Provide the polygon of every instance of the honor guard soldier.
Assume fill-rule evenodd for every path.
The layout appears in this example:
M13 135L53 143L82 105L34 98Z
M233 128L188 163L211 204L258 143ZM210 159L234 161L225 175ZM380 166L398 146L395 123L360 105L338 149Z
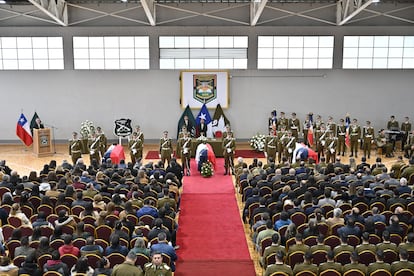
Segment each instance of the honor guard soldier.
M404 146L405 156L407 158L412 158L414 151L414 129L408 137L407 142L408 143Z
M142 140L138 138L138 134L137 132L133 132L132 137L128 143L128 144L130 151L131 160L134 165L138 160L142 159Z
M295 150L296 146L296 138L293 136L291 131L287 131L287 136L281 141L283 145L284 155L289 160L287 161L292 162L293 151Z
M169 165L173 154L172 140L168 136L168 131L164 131L163 134L164 136L160 139L159 156L161 160L162 165L165 167L165 162L166 160L168 165Z
M265 141L264 150L265 156L267 159L268 160L268 164L270 163L269 161L270 159L274 161L276 160L276 156L278 144L278 138L276 135L276 126L274 126L274 130L273 128L271 132L266 138Z
M73 132L72 134L72 138L69 142L69 155L71 155L71 157L73 165L75 165L78 159L81 158L81 151L82 147L81 142L78 138L77 136L78 136L77 132Z
M101 156L105 156L104 155L107 149L107 139L101 128L101 127L98 126L96 129L96 132L99 139L100 148L99 149Z
M346 148L345 142L346 138L346 128L344 119L340 119L340 122L337 127L337 136L338 140L337 147L337 154L340 155L342 151L342 156L344 156Z
M277 147L278 157L278 162L280 163L282 159L282 155L284 150L283 141L287 135L286 129L283 125L280 130L277 133L278 143Z
M315 120L314 123L313 127L316 134L317 129L318 130L320 130L321 125L324 125L324 123L322 119L321 115L317 115Z
M405 144L407 143L408 137L411 131L411 123L409 121L409 117L405 117L405 120L401 125L402 138L401 149L403 152L405 149Z
M272 133L273 129L277 129L277 111L275 110L274 109L271 113L271 115L268 120L268 126L269 136Z
M384 129L381 129L379 134L377 138L376 139L377 147L382 149L382 153L384 154L385 152L386 157L393 157L392 150L392 143L390 143L387 139L387 137Z
M326 129L324 124L322 123L319 127L319 129L315 131L316 149L316 150L318 154L318 158L319 160L321 156L325 157L324 153L325 149L326 139L328 136L329 129Z
M293 137L295 137L296 141L298 138L298 134L300 131L300 120L296 117L296 113L294 112L293 111L291 119L289 119L289 129L291 132Z
M280 114L280 118L278 120L277 130L281 130L282 126L286 129L288 129L289 120L285 117L285 112L281 112Z
M310 119L311 114L307 114L303 124L302 131L303 133L303 137L305 145L309 145L308 136L308 132L311 126L311 122L312 123Z
M172 276L172 272L170 267L167 264L163 263L163 259L162 254L158 252L154 252L152 255L152 261L149 263L145 264L144 268L145 274L147 276L161 276L159 275L166 276Z
M184 137L184 134L188 131L185 125L183 125L178 135L178 140Z
M141 154L140 158L142 158L143 149L144 141L144 134L141 129L139 125L138 124L135 128L135 132L137 133L137 138L141 140Z
M326 144L325 142L326 148L326 158L327 162L335 163L336 155L336 150L337 146L338 138L334 136L334 132L329 132L328 138L326 140Z
M228 136L228 132L229 134L231 131L232 135L233 138L234 134L232 130L230 125L228 124L224 127L227 129L223 132L222 139L224 139Z
M329 116L328 119L327 123L326 124L326 128L330 131L328 132L332 132L336 138L336 132L337 128L336 124L333 120L333 117Z
M353 120L350 126L350 145L351 143L350 150L351 152L350 157L353 157L355 153L355 157L358 157L358 144L360 140L361 136L361 129L359 125L357 123L357 119L353 119Z
M91 143L89 147L90 159L91 165L93 160L95 159L98 163L99 164L101 160L100 157L100 140L99 136L95 133L92 133L92 138Z
M190 176L190 164L191 152L192 140L188 131L183 134L183 137L178 140L177 147L177 152L179 152L181 157L181 161L184 173L188 176Z
M387 123L387 130L394 132L399 132L400 130L399 126L399 122L395 120L395 116L391 114L390 119ZM396 149L395 148L395 143L397 139L397 135L395 134L390 134L390 141L392 144L392 150Z
M232 173L233 175L234 173L234 160L233 162L235 148L236 144L235 143L235 138L233 138L233 133L229 132L222 142L223 154L225 161L225 171L224 175L230 174L230 168Z
M370 121L366 121L366 126L363 127L363 135L362 133L363 141L363 152L365 157L370 158L371 148L372 143L374 143L375 139L375 134L374 129L371 125L371 123Z

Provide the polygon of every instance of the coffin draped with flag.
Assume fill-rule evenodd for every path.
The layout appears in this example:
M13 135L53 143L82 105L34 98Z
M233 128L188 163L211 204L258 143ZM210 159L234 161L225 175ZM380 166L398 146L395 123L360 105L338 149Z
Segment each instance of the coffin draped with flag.
M295 149L293 153L292 163L294 163L300 160L301 159L307 160L310 158L312 158L317 163L319 162L317 153L313 150L307 146L303 143L296 143L296 145Z
M200 143L197 147L195 155L195 159L197 164L198 171L201 171L202 164L208 161L212 163L213 168L215 169L216 165L216 158L213 149L211 145L207 143Z
M123 147L120 145L111 145L105 153L103 158L106 160L106 159L110 158L113 164L120 164L121 159L122 160L125 160L125 155Z
M28 146L32 145L33 141L32 132L31 134L30 126L24 114L22 113L21 113L16 126L16 134L25 145Z

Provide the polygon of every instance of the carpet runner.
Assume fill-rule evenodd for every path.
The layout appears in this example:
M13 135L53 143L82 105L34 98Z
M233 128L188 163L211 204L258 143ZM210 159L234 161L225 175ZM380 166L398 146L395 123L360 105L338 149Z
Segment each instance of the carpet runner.
M265 158L264 154L263 152L259 152L252 150L236 150L235 153L235 158L239 157L248 158ZM146 156L145 158L146 160L151 159L159 159L159 152L157 151L148 151Z
M210 276L217 275L234 275L251 276L255 275L254 266L249 254L242 223L236 200L231 176L224 176L224 162L223 158L218 158L215 174L209 178L203 178L196 169L196 162L192 159L192 176L184 178L184 189L181 202L181 210L179 220L179 228L177 236L177 243L182 247L177 251L178 255L177 267L175 275L179 276L194 275Z

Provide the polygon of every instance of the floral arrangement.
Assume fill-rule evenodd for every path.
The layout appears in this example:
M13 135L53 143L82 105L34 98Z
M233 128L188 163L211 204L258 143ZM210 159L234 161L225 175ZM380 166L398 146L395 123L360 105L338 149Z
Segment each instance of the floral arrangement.
M255 134L250 140L250 145L252 149L256 151L263 152L265 144L266 136L262 134Z
M88 120L85 121L81 123L80 133L82 137L82 138L86 139L89 138L92 133L95 132L95 127L93 122Z
M211 177L213 174L213 170L212 163L208 161L204 163L203 162L201 169L201 174L202 176L208 178L206 177Z

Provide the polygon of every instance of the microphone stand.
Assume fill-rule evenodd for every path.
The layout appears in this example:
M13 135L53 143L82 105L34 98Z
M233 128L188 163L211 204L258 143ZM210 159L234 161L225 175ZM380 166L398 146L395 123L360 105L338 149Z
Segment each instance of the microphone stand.
M52 134L53 140L52 138L53 148L54 154L58 153L56 151L55 133L55 129L59 129L58 128L52 125L44 125L51 128L52 130Z

